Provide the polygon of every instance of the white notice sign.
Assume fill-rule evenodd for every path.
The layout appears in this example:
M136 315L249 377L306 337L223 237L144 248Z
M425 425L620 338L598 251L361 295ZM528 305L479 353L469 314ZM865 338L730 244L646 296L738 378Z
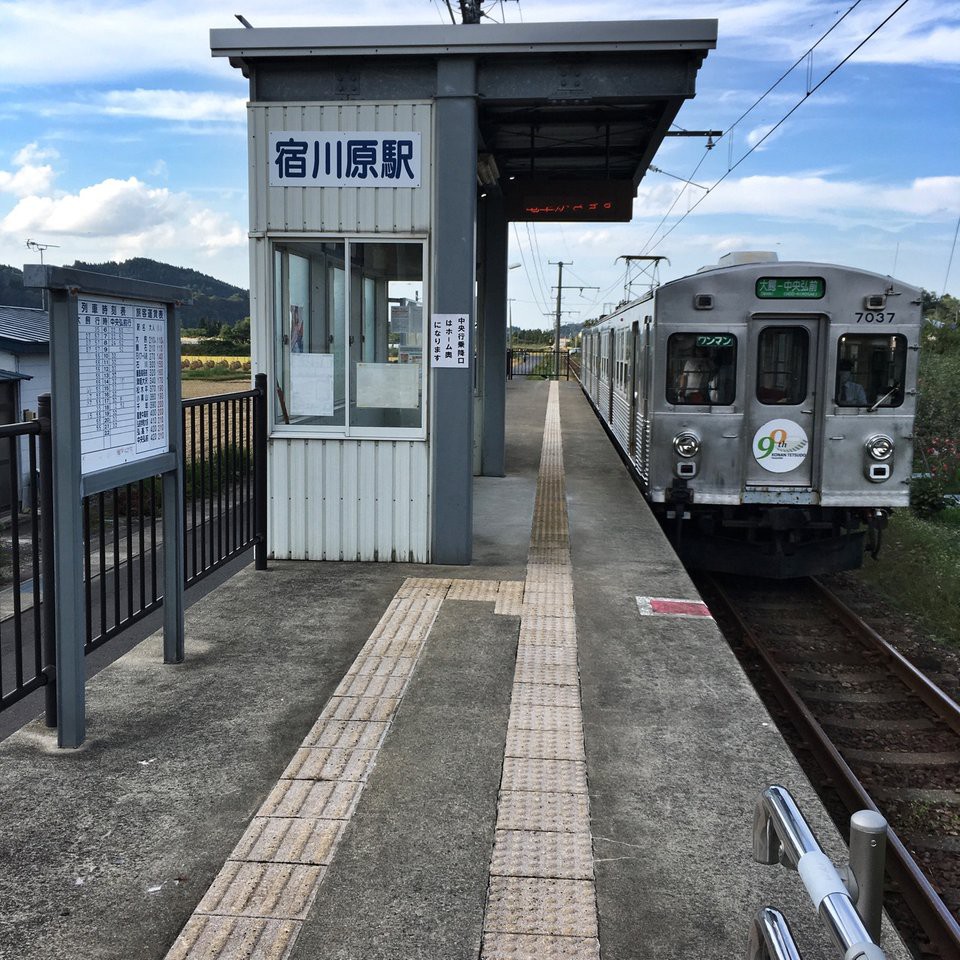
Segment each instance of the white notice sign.
M332 417L334 413L334 355L317 353L290 353L290 388L289 416L309 416Z
M356 364L357 378L356 402L358 408L416 409L419 405L419 391L421 368L419 363L361 363Z
M153 456L168 449L167 344L167 313L165 305L113 298L80 298L78 302L81 453L81 468L83 475Z
M431 366L435 368L448 367L469 370L469 339L470 317L466 314L432 314L431 337Z

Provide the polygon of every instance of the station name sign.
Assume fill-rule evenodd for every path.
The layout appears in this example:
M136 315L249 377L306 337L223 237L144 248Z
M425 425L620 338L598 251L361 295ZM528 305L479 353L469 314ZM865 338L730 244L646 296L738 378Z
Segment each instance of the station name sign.
M335 132L271 131L269 135L270 173L269 186L330 187L378 187L382 188L417 187L421 186L421 134L417 132Z
M756 298L761 299L821 299L825 294L825 282L823 278L815 277L800 278L780 277L761 277L756 282Z
M632 208L635 190L632 180L542 180L520 178L502 183L505 203L505 212L508 220L533 222L598 221L629 222L632 217Z

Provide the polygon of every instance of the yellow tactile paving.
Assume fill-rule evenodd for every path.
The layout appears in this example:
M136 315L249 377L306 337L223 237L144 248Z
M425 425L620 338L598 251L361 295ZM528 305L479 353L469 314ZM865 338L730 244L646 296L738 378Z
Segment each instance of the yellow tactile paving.
M591 836L589 832L530 831L515 830L496 830L490 872L492 876L559 878L592 880L594 875ZM520 930L516 932L536 932Z
M586 794L563 793L550 793L538 791L513 791L501 790L497 825L504 830L524 830L528 831L543 830L575 833L582 829L583 823L589 821L589 802Z
M548 404L525 585L520 606L521 625L486 909L480 960L599 960L598 925L580 696L572 570L569 548L557 385L553 383Z
M482 946L480 960L600 960L599 941L594 938L580 938L544 935L528 935L509 933L485 933Z
M168 954L167 960L280 960L288 956L357 803L444 599L495 602L494 613L522 618L480 960L599 960L596 902L576 650L576 632L557 387L551 384L526 577L524 581L407 577L293 758Z
M503 615L520 616L524 589L524 581L501 581L496 601L495 613Z
M260 809L259 816L299 817L347 820L363 787L361 782L331 781L280 780Z
M499 581L483 580L454 579L445 598L449 600L466 600L495 602L499 591Z
M575 728L582 731L582 711L576 707L563 707L535 705L512 703L508 724L508 728L515 728L533 730Z
M550 878L514 877L491 877L487 922L487 929L492 932L542 934L572 937L594 937L598 936L596 907L591 884L585 881Z
M296 921L194 914L167 955L167 960L193 960L199 958L233 957L248 960L283 960L302 925Z
M303 920L312 901L324 868L318 866L228 861L197 907L198 913L232 916L252 916L279 919Z
M367 779L376 750L341 750L330 748L299 748L282 775L282 779L325 780L362 782Z
M542 730L520 729L508 729L505 748L505 756L517 758L566 760L571 761L585 761L582 730L574 727L563 729Z
M344 821L306 818L255 817L229 859L239 861L273 863L291 863L325 865L329 863L335 846L344 827Z

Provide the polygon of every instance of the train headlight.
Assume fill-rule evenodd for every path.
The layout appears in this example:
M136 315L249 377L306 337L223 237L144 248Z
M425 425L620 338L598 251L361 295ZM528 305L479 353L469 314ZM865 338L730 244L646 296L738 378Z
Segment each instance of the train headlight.
M695 435L688 432L678 434L674 439L673 444L675 452L680 456L686 458L690 458L694 457L699 453L701 444L700 439Z
M867 453L874 459L880 461L885 461L890 459L893 455L895 448L894 442L890 437L883 435L877 435L869 439L865 445Z

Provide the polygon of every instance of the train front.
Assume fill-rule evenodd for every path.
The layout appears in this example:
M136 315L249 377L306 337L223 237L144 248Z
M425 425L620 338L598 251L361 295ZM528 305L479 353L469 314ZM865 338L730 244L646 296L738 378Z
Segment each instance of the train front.
M655 365L663 378L653 434L660 438L652 453L650 498L658 503L682 557L696 567L784 578L860 567L865 547L875 552L891 508L908 505L922 292L885 276L837 266L804 262L777 262L774 255L753 254L665 285L657 291L655 351L665 362Z

